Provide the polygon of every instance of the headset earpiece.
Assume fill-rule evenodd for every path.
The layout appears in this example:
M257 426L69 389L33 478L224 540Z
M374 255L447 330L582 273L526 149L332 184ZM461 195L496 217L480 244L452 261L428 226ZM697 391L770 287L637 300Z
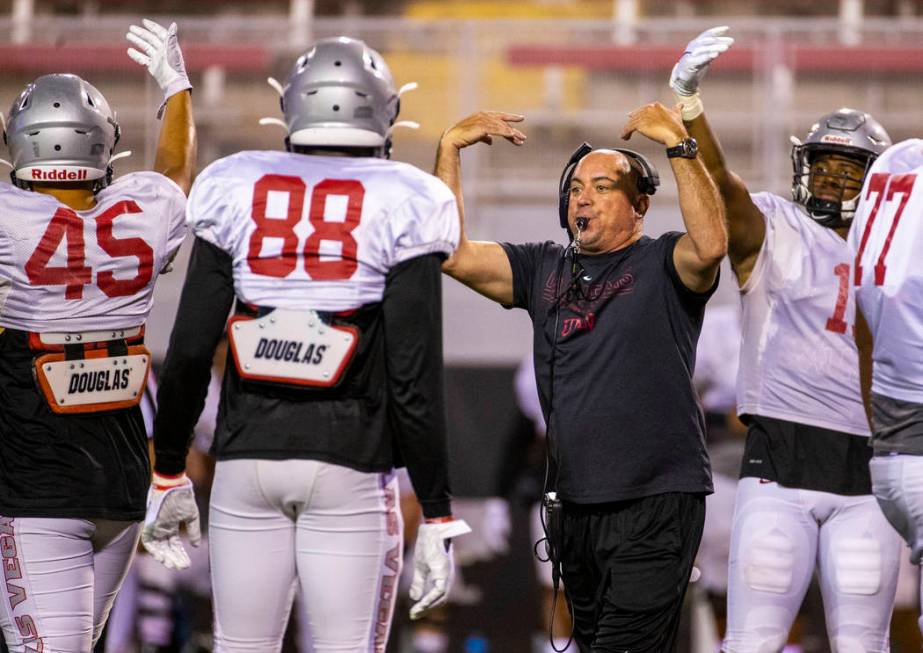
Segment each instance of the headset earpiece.
M561 227L567 230L569 236L573 238L567 222L570 191L570 183L576 168L583 157L592 152L594 148L585 141L571 156L562 172L559 184L559 217ZM624 154L628 159L630 164L639 174L637 186L640 193L647 195L654 195L660 182L658 172L656 168L648 159L638 152L624 148L605 148Z
M581 159L594 149L585 141L571 156L562 172L559 183L559 208L560 226L570 232L567 221L568 206L569 202L570 184L576 167Z

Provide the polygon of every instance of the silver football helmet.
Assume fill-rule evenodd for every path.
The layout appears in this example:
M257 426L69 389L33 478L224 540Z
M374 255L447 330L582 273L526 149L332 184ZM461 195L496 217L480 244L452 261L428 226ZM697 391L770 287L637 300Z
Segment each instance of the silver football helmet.
M891 144L891 139L882 126L870 114L847 108L842 108L820 118L810 129L804 143L793 137L792 159L794 172L792 190L794 201L803 205L810 216L821 225L832 228L848 225L853 219L860 195L844 198L846 184L861 188L864 178L875 159ZM864 169L861 178L842 176L839 200L822 199L814 195L812 188L812 165L816 155L825 153L836 154L856 160Z
M291 146L374 148L386 156L390 145L390 134L400 108L399 96L391 72L380 54L360 40L344 37L335 37L319 41L309 50L298 58L284 86L281 103Z
M14 103L7 119L4 140L9 148L13 170L11 174L14 184L26 186L33 181L75 182L94 181L95 190L111 182L112 171L109 163L120 133L115 114L102 94L93 86L78 76L70 74L51 74L39 77L25 88Z

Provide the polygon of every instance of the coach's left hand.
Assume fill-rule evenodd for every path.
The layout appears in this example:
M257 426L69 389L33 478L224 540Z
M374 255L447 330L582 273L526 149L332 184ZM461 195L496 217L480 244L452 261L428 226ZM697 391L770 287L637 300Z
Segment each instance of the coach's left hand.
M419 619L427 611L441 604L446 600L453 576L454 566L450 542L452 537L468 533L472 530L464 520L455 519L450 521L427 522L420 525L418 529L414 553L414 574L409 593L411 599L415 601L410 610L410 618L414 620Z
M622 130L621 137L625 140L629 140L634 132L638 132L650 139L669 147L673 147L689 135L683 123L680 104L669 108L659 102L654 102L629 113L629 118Z

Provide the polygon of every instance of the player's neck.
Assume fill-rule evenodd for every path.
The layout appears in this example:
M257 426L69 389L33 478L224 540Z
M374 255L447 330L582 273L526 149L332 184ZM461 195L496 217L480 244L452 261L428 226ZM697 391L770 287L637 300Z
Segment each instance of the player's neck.
M850 229L850 226L842 226L834 229L834 230L842 239L847 240Z
M61 203L72 209L79 211L93 209L96 205L96 198L92 190L86 187L65 186L50 184L37 184L33 183L32 186L33 191L53 196Z

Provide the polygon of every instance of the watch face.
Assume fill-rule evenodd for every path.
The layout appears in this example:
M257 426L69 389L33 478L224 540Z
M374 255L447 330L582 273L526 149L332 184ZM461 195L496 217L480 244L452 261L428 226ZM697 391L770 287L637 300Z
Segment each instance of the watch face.
M682 141L681 145L683 152L683 156L687 158L694 158L696 155L698 150L697 143L694 138L687 138Z

